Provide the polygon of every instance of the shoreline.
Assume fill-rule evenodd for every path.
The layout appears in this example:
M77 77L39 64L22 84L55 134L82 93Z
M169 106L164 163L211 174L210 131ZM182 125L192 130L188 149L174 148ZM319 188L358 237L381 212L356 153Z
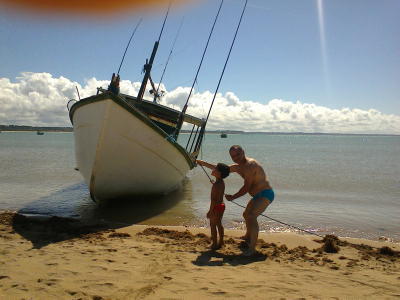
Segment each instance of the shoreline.
M238 238L244 232L240 230L226 230L224 247L216 251L209 250L210 240L209 228L196 228L181 226L165 226L133 225L125 227L113 227L108 224L83 224L73 220L53 217L46 220L33 220L14 213L0 213L0 252L2 256L0 263L0 296L7 299L47 299L51 298L70 299L213 299L221 298L278 299L323 298L335 297L339 299L372 297L389 298L400 297L400 245L388 242L338 238L333 236L322 239L314 236L292 233L260 233L256 256L248 257L241 255L246 245Z
M260 233L267 234L295 234L305 236L309 235L318 238L327 235L335 235L342 239L359 241L378 242L385 242L400 245L400 240L394 237L384 235L376 233L363 233L363 235L344 235L339 233L326 231L321 231L309 229L302 231L298 229L289 228L289 226L284 226L281 231L275 227L272 229L268 230L260 228ZM209 224L208 221L204 222L184 222L184 224L175 224L171 222L167 224L163 224L150 218L149 220L141 221L137 223L125 222L104 221L111 227L147 226L149 227L154 226L158 227L175 228L180 229L185 228L198 229L203 230L209 228ZM53 217L61 219L72 220L84 224L93 224L94 220L77 217L52 216L52 215L41 214L21 213L15 210L0 209L0 215L9 213L16 214L35 220L47 220ZM240 224L235 226L231 224L224 224L223 223L225 230L244 232L244 219ZM342 231L346 231L344 228Z

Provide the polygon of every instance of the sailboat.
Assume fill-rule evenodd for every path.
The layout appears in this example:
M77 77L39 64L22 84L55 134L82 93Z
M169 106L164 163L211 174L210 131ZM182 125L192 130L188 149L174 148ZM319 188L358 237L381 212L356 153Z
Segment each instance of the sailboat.
M179 111L157 103L158 92L151 77L151 70L168 13L168 9L160 35L154 45L150 58L144 65L145 74L137 96L126 95L119 92L119 71L112 76L111 82L107 90L98 87L97 95L75 101L71 106L67 105L74 132L76 164L85 181L89 188L91 198L97 202L104 202L113 199L144 195L166 194L176 189L181 183L189 170L196 166L195 162L200 150L212 104L206 119L198 118L186 113L187 105L201 66L216 21L223 2L222 0L190 92L183 110ZM192 128L186 146L181 146L177 141L184 123L189 124ZM148 80L152 84L153 101L143 99Z
M76 161L78 168L90 190L91 197L96 201L101 201L116 198L137 195L165 194L177 188L189 170L195 166L195 162L204 132L202 120L189 115L184 115L184 121L193 125L198 133L193 138L194 146L185 148L178 144L174 135L177 126L177 122L180 112L154 102L122 94L117 95L108 91L103 91L97 95L83 99L73 104L70 110L70 117L74 130Z
M149 80L153 84L150 73L159 43L159 39L154 45L150 59L146 61L144 68L145 72L139 92L137 96L126 95L119 92L119 75L113 74L111 82L107 90L99 88L97 94L77 101L69 107L69 116L73 126L75 144L76 168L82 175L89 188L91 198L97 202L107 201L113 199L146 195L157 195L166 194L176 189L181 183L189 170L195 167L195 160L199 152L205 128L205 121L201 119L157 103L157 102L144 99L145 88ZM192 130L186 148L177 143L183 122L192 125Z

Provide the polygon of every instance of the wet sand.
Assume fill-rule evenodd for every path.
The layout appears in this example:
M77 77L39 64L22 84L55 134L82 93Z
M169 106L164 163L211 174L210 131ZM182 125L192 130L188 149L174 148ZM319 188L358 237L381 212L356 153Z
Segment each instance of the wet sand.
M239 238L244 232L237 230L226 230L225 247L216 251L210 251L209 229L172 226L152 226L136 225L120 228L107 224L82 224L73 220L57 218L35 220L11 212L0 214L0 299L201 299L240 299L343 299L354 298L377 299L395 299L400 297L400 245L388 242L338 238L334 236L328 236L323 239L315 236L289 233L261 233L257 247L258 253L251 257L242 256L246 246Z

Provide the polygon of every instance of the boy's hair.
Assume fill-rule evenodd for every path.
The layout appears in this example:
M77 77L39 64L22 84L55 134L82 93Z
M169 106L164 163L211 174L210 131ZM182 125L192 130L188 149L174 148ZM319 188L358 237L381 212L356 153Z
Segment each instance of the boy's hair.
M221 174L221 178L223 179L227 177L228 175L229 177L230 171L230 167L227 165L223 163L218 163L216 167L216 168Z

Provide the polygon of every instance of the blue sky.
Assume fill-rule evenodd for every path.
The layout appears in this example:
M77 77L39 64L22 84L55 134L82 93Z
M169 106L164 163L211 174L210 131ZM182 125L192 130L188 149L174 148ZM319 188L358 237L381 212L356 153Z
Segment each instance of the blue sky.
M400 0L337 0L333 1L317 0L250 0L227 70L220 89L222 93L233 92L240 100L265 104L274 99L313 104L331 109L341 109L345 108L366 110L374 109L385 114L400 115ZM112 18L95 18L47 16L34 17L3 8L0 13L0 77L15 82L22 72L48 73L55 77L63 76L84 86L88 79L109 80L111 73L116 71L128 39L139 17L143 16L144 20L134 38L121 71L121 77L133 82L141 80L141 69L145 59L149 55L162 23L163 11L128 13ZM184 23L163 82L168 90L191 85L209 31L219 3L214 1L200 1L174 10L168 20L153 70L153 79L158 82L176 32L183 17ZM221 14L196 87L197 91L214 91L244 2L240 0L225 0Z

